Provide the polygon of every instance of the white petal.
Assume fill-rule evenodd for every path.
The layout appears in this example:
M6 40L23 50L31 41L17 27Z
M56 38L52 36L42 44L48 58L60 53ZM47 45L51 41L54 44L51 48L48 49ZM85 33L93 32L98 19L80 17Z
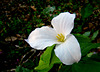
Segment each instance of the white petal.
M74 63L79 61L81 59L81 55L80 46L76 38L72 35L71 35L69 36L68 36L67 40L63 43L59 45L56 46L55 53L57 57L61 60L61 62L67 65L70 65Z
M45 27L37 28L35 30L31 32L28 38L29 39L24 40L27 42L28 42L31 47L39 50L43 50L44 49L48 46L50 46L57 43L57 40L56 35L57 35L54 29L47 26L43 26Z
M74 24L75 14L71 14L68 12L63 12L65 13L61 13L57 16L52 19L51 23L56 31L57 33L61 33L66 36L69 34L70 34L70 33L72 30L74 26Z

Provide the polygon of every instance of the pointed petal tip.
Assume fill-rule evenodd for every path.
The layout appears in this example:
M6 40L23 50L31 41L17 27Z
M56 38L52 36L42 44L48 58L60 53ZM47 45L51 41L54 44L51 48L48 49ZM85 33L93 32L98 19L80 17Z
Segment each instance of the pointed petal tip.
M23 39L27 42L29 40L25 39Z
M49 46L54 45L52 44L57 44L58 43L57 40L56 35L57 35L54 29L50 27L46 26L44 26L40 28L37 28L31 32L29 36L28 35L28 39L24 39L31 47L37 49L38 50L42 50Z
M28 39L24 39L25 42L29 43Z

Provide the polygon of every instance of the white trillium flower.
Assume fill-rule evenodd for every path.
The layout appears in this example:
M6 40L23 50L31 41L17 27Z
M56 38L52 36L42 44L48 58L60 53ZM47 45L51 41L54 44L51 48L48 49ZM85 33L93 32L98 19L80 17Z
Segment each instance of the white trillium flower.
M81 53L80 46L77 40L74 35L70 34L74 26L74 24L75 14L71 14L68 12L63 12L65 13L61 13L57 16L52 19L51 23L53 27L53 28L46 26L40 27L42 28L37 28L33 31L30 34L28 38L29 39L24 40L27 42L28 42L31 47L36 49L38 50L42 50L49 46L53 46L51 45L56 44L54 51L55 51L55 55L61 60L61 62L67 65L70 65L74 63L79 61L81 58Z

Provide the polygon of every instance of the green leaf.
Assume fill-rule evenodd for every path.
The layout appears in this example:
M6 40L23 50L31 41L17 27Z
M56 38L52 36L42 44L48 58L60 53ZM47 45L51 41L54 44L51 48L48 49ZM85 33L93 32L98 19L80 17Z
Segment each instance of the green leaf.
M41 70L46 68L49 67L51 55L53 49L55 45L48 47L45 52L41 55L39 63L39 64L36 68L35 66L35 70Z
M91 32L89 30L87 33L86 31L83 35L83 36L87 36L88 37L89 36Z
M51 7L48 7L43 10L43 14L48 14L49 12L53 12L55 10L55 6Z
M100 62L98 62L91 60L87 59L89 60L84 61L80 61L79 63L72 65L72 72L100 72Z
M82 56L84 56L92 49L96 48L100 46L100 43L91 43L91 41L89 37L87 37L89 34L87 34L87 36L86 35L86 33L84 36L79 34L75 34L76 39L77 38L81 48Z
M50 66L45 68L41 70L37 70L37 72L48 72L53 66L54 65L50 65Z
M100 46L100 43L80 43L81 50L82 54L82 56L84 56L92 49L96 48Z
M58 63L62 63L59 59L55 54L54 50L53 50L51 59L50 62L51 60L50 65L57 63L60 64Z
M97 36L99 34L99 30L97 30L97 31L93 33L93 35L91 39L94 40Z
M81 14L83 19L89 17L93 12L93 8L91 4L86 4L86 6L85 4L81 10Z
M95 52L91 52L87 54L87 57L91 57L94 53Z
M61 63L61 62L57 57L54 52L54 47L55 45L48 47L45 52L41 55L40 59L39 64L36 68L35 66L35 70L37 70L39 72L47 72L52 68L55 63Z
M80 34L74 34L76 38L77 38L79 43L84 43L89 42L87 43L91 42L90 38L86 36L84 36Z

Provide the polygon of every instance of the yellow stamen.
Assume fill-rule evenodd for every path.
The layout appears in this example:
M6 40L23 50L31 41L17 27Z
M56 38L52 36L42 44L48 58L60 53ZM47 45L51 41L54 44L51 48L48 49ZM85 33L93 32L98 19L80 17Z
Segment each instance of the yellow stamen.
M61 32L59 35L58 33L56 37L58 38L58 41L63 42L64 42L65 38L63 34Z

